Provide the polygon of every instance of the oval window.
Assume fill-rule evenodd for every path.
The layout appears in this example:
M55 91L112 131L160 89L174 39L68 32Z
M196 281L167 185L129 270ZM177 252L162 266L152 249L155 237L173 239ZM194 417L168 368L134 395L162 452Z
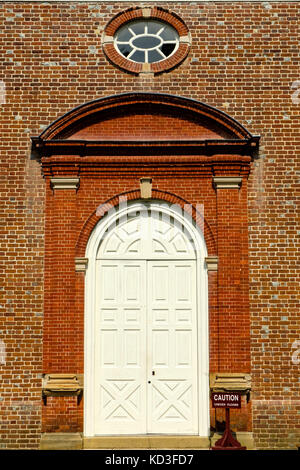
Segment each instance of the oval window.
M114 43L116 48L123 57L133 62L142 63L151 63L163 61L173 55L179 47L179 36L176 30L170 25L161 21L151 20L139 20L132 21L121 27L117 31L114 38Z

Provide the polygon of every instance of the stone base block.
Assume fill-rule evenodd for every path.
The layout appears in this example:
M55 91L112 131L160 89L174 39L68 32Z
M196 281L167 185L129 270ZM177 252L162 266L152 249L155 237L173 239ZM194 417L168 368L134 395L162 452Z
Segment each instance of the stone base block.
M107 436L87 437L83 438L83 448L86 449L209 449L210 442L208 437L194 436L166 436Z
M166 435L162 436L108 436L84 437L79 433L46 433L41 435L40 450L70 450L93 449L166 449L210 449L210 441L208 437L194 436L170 436Z
M82 435L79 433L45 433L41 435L40 448L42 450L78 450L82 449Z

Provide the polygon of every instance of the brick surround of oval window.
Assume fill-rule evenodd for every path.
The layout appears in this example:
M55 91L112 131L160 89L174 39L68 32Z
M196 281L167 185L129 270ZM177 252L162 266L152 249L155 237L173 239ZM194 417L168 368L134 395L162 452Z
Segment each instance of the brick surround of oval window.
M134 74L147 73L153 73L158 74L172 69L181 63L187 56L189 52L191 43L189 31L184 21L174 13L160 7L145 8L137 7L133 7L115 16L106 26L102 39L103 50L109 61L121 69ZM149 63L140 63L131 61L122 56L116 49L114 45L114 38L115 34L119 28L129 22L138 19L153 19L162 21L175 28L179 36L179 46L175 53L169 57L159 62Z

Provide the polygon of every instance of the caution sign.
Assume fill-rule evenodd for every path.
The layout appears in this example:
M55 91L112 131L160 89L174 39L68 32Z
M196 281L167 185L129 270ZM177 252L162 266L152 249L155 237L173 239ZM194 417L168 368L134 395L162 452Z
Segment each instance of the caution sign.
M237 392L213 392L212 395L212 406L215 408L237 408L235 409L241 408L241 394Z

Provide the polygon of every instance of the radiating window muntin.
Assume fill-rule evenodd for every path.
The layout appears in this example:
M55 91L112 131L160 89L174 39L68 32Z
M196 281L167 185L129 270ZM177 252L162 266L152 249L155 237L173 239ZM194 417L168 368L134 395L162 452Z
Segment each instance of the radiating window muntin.
M170 25L161 21L151 20L137 20L128 23L120 28L116 33L114 41L116 49L122 56L131 61L141 63L151 63L163 61L173 55L179 47L179 36L176 30Z

